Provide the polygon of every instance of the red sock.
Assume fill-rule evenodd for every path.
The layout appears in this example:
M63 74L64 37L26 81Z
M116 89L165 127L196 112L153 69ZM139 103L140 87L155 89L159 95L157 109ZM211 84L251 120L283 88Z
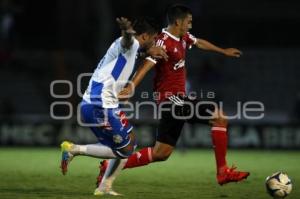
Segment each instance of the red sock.
M218 127L214 126L216 127L212 127L211 132L213 146L215 154L216 163L217 169L217 173L227 165L226 160L227 142L227 131L226 127Z
M123 169L130 168L132 168L146 165L152 162L152 158L153 148L149 147L146 147L135 153L130 156L129 157L126 164Z

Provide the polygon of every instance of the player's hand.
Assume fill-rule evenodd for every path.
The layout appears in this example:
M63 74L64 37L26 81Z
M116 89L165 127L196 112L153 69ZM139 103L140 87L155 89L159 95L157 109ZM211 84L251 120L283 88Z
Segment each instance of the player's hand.
M133 91L132 86L128 86L124 88L123 88L118 95L118 99L121 101L128 101L130 97L134 96L133 95Z
M226 48L225 50L224 48L224 53L226 56L233 57L237 57L237 58L241 56L242 54L243 53L239 50L235 48Z
M127 18L123 17L119 17L121 18L116 18L116 20L118 23L121 30L124 31L129 34L134 34L135 32L132 27L132 25L131 20L130 22Z
M163 59L167 61L168 60L168 56L165 49L166 48L155 46L151 47L147 52L151 57L158 59Z

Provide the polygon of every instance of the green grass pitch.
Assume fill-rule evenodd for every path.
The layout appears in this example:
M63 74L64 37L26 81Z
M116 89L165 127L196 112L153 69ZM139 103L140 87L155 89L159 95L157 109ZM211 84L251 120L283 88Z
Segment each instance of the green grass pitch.
M287 172L293 181L293 192L286 198L291 199L300 199L300 191L298 183L300 181L300 151L270 151L230 150L228 153L228 159L229 163L236 163L240 169L250 170L251 174L247 181L239 183L233 183L222 186L217 185L215 178L215 167L213 151L209 150L188 150L184 153L175 152L168 161L154 164L148 166L123 171L115 183L115 190L125 195L117 198L128 199L182 199L186 198L191 199L217 199L221 198L236 199L266 199L270 198L265 191L264 182L265 178L274 172L281 170ZM64 177L60 172L59 168L60 154L59 149L50 148L0 148L0 199L38 199L81 199L98 198L92 195L95 187L95 179L98 172L98 164L99 160L88 157L76 157L70 166L68 174ZM105 196L104 198L116 198L111 196Z

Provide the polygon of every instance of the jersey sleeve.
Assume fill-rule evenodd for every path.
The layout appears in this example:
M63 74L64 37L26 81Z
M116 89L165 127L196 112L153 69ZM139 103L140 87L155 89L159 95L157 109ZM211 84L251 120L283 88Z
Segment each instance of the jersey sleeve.
M197 40L197 38L188 32L187 32L184 37L185 40L187 44L187 47L190 49L192 46L196 44Z
M122 37L120 37L114 41L110 47L107 52L107 55L112 57L115 58L121 53L123 54L127 52L129 50L130 50L134 49L139 48L139 44L137 40L134 38L133 37L133 42L129 49L124 48L122 45Z
M122 51L123 53L123 49L121 45L121 37L120 37L114 41L111 45L107 51L106 56L110 57L111 59L115 59Z

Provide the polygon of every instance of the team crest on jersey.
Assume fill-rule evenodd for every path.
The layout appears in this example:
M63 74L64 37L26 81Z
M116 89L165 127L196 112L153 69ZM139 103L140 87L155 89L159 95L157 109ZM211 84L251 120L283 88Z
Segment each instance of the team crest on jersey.
M117 134L118 135L113 135L113 139L114 143L118 144L122 143L123 139L122 136Z
M180 68L184 67L185 64L185 60L182 59L174 65L173 69L176 70Z

